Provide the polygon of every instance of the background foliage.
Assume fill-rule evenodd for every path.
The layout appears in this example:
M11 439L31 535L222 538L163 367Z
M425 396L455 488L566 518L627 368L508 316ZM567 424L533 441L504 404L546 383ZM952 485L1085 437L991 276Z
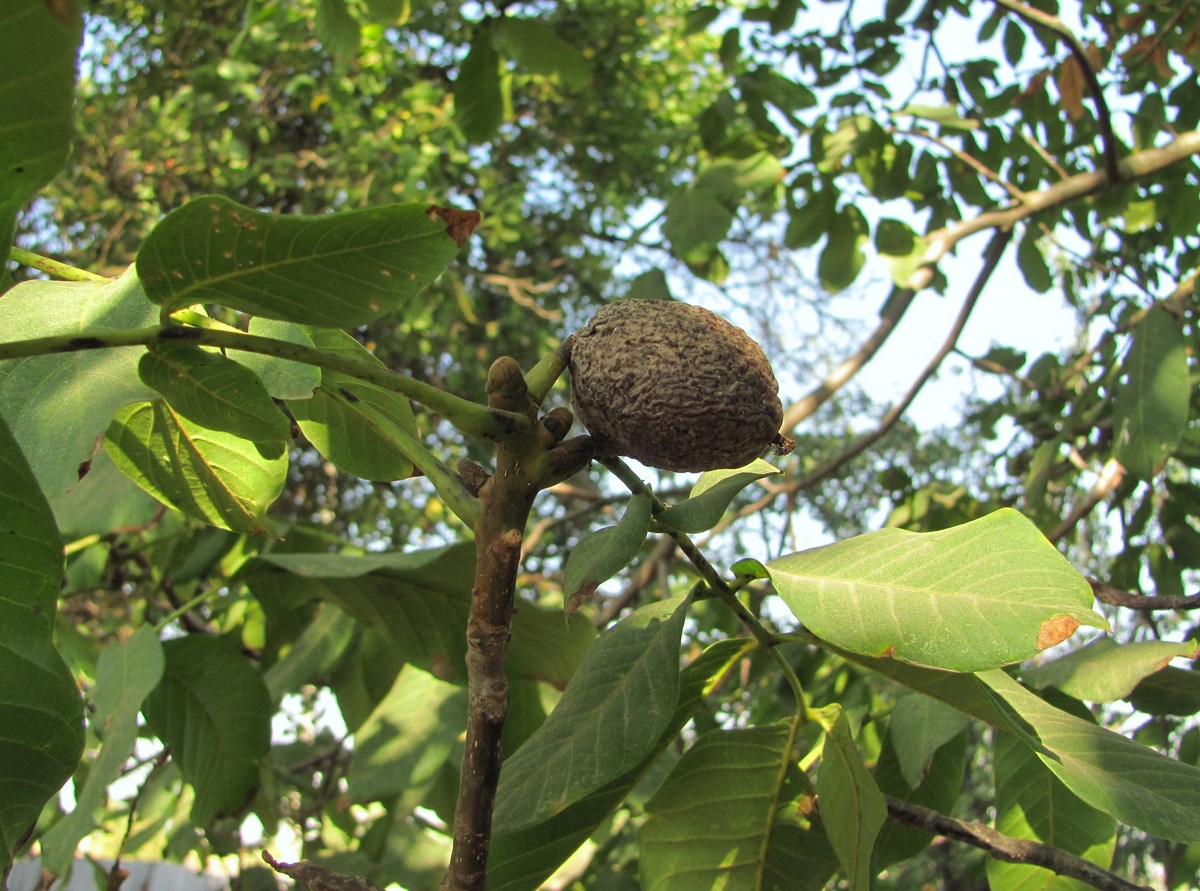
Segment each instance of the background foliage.
M699 5L653 0L462 4L407 0L213 0L183 15L161 3L18 1L0 13L11 43L0 69L0 234L17 233L0 309L0 726L21 729L0 744L0 861L35 840L45 868L65 873L82 841L95 857L224 858L245 884L265 880L256 845L412 889L435 887L445 870L462 743L472 501L448 468L460 456L491 466L487 423L460 402L396 384L390 369L465 400L483 401L491 361L509 354L528 370L609 299L675 297L712 306L749 329L773 357L796 453L767 470L701 481L717 498L687 500L693 480L645 471L660 502L597 465L541 492L526 534L509 674L512 700L490 873L493 888L534 887L570 856L554 888L682 887L693 867L746 887L857 887L1074 887L1041 867L1002 862L1020 841L1039 841L1107 870L1094 879L1183 889L1198 880L1200 687L1188 662L1200 551L1200 442L1195 425L1196 267L1200 253L1200 7L1193 3L851 2ZM979 305L1019 290L1072 310L1077 328L1046 353L1034 314L973 355L957 339ZM778 645L759 653L679 536L690 533ZM956 372L970 384L951 421L922 430L909 408L927 380ZM860 382L891 337L912 360L912 388L883 394ZM460 246L427 204L483 214ZM911 320L930 304L951 306L948 331L914 336ZM969 821L990 821L1005 837L929 846L934 833L960 839ZM66 281L44 282L24 248L67 263ZM745 834L733 859L706 814L719 814ZM566 625L562 602L587 583L604 585ZM151 333L168 320L210 339L170 343ZM239 330L292 346L240 353Z

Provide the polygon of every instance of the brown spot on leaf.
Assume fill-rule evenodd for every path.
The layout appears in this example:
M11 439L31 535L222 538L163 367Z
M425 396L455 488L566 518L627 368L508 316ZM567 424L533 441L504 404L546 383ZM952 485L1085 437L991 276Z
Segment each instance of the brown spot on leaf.
M464 244L481 220L481 214L476 211L464 211L459 209L436 206L431 206L427 214L430 218L443 220L446 224L447 235L460 247Z
M894 658L895 652L895 646L890 646L885 650L879 654L879 658L885 658L889 659Z
M598 582L589 580L584 582L577 591L570 595L566 602L564 611L565 617L568 620L577 612L579 608L593 596L599 584Z
M1046 620L1040 627L1036 642L1036 648L1040 651L1056 645L1070 637L1080 626L1080 621L1068 615L1057 615Z

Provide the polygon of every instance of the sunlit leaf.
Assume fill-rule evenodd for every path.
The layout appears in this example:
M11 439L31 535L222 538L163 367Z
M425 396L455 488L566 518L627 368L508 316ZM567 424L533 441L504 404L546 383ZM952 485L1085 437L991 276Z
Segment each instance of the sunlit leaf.
M1083 647L1042 665L1024 670L1020 676L1031 687L1038 690L1052 686L1081 701L1099 703L1127 698L1143 678L1163 668L1175 657L1194 658L1197 653L1197 642L1137 641L1119 645L1106 638L1100 638Z
M262 382L249 368L218 353L187 345L171 345L147 350L139 361L139 375L145 383L161 394L177 413L201 426L230 433L255 442L286 441L290 438L288 419L275 405Z
M250 352L240 352L237 360L257 374L272 397L279 399L306 399L321 382L321 369L316 366ZM299 324L256 317L251 319L247 331L252 335L268 337L308 347L314 346L313 340Z
M691 598L675 599L644 605L599 638L544 725L505 764L497 794L494 822L498 831L513 832L532 825L558 813L630 770L652 750L671 721L678 700L680 636Z
M221 197L209 196L194 200L169 214L150 232L138 253L137 269L150 299L169 311L199 303L211 303L274 319L339 328L358 326L403 307L446 268L474 225L456 212L415 203L390 205L323 215L278 215L252 210Z
M706 531L717 524L736 495L747 486L762 478L779 473L779 469L764 460L758 459L745 467L708 471L702 474L693 487L688 498L660 513L656 518L658 522L671 528L690 534Z
M815 635L852 651L960 671L980 670L1023 660L1069 637L1081 624L1107 629L1105 620L1089 608L1093 600L1090 586L1026 518L1007 508L964 525L929 534L885 529L771 561L768 565L775 586L791 610Z
M104 439L105 448L113 462L143 489L166 504L194 518L223 528L245 532L264 532L267 528L266 511L282 490L288 466L287 450L282 443L257 444L221 431L207 430L180 417L162 402L131 404L117 413Z
M60 355L46 355L0 362L0 413L20 444L47 496L57 496L75 484L117 409L130 402L152 398L155 394L136 375L140 349L83 349ZM158 311L148 300L131 268L111 283L27 281L6 292L0 302L0 341L15 341L53 335L80 335L100 329L133 329L153 324Z

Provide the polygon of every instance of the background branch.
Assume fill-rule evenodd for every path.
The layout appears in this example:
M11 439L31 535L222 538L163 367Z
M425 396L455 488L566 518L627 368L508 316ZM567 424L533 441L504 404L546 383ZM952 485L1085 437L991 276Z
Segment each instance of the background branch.
M1147 886L1137 885L1071 853L1042 843L1007 836L986 825L956 819L892 796L886 796L889 817L901 823L977 847L999 860L1043 867L1059 875L1076 879L1103 891L1153 891Z

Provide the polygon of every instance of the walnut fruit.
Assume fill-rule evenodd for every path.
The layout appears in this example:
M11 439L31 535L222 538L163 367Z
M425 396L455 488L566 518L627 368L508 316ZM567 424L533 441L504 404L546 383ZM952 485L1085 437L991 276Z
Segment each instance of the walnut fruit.
M570 354L573 409L600 449L662 469L687 472L744 466L760 456L769 445L787 443L779 434L783 414L776 380L761 347L742 330L704 308L676 302L626 299L605 306L575 335Z

